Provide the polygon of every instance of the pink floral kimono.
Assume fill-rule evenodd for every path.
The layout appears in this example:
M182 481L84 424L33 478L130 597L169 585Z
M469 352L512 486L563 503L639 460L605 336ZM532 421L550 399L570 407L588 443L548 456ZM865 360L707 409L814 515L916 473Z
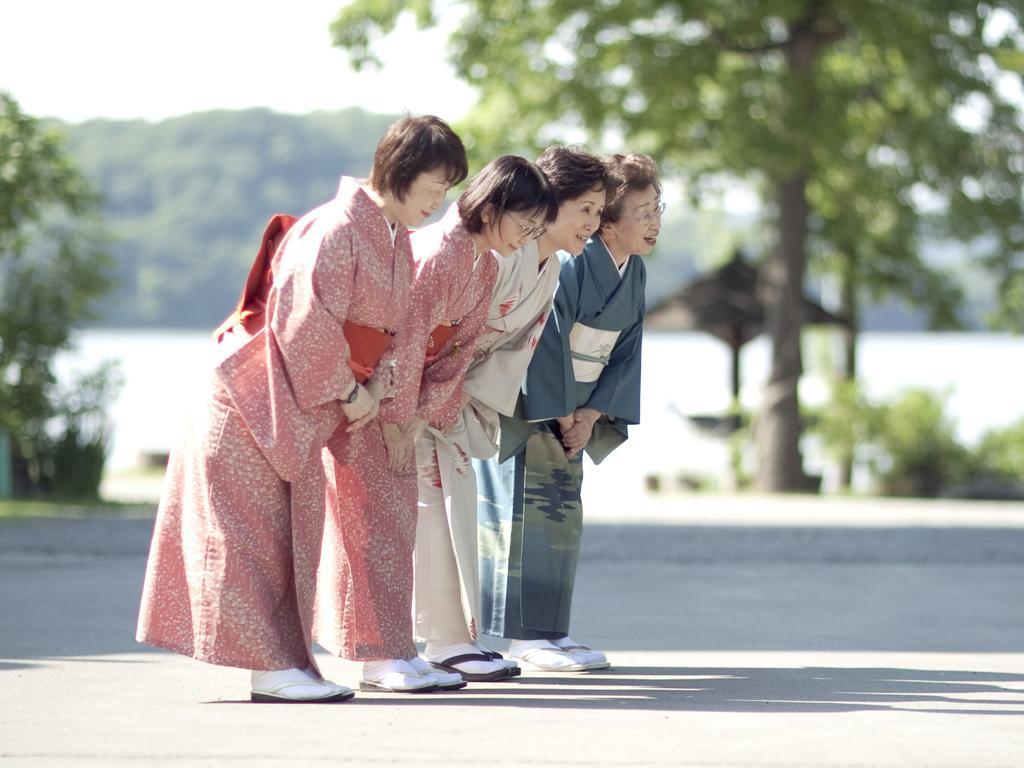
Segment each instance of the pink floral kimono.
M412 658L416 653L412 631L413 560L417 521L417 480L414 467L398 474L390 472L379 430L368 430L342 447L332 440L328 474L335 482L328 487L328 522L318 584L316 641L333 652L355 660ZM475 258L472 242L459 217L456 205L452 205L443 219L412 234L415 269L407 316L399 331L395 351L396 381L394 398L382 404L380 420L399 424L418 414L436 429L453 423L459 411L462 380L483 324L497 269L489 253ZM342 616L341 624L332 623L333 616Z
M404 316L412 267L408 233L400 225L393 241L386 220L355 179L344 177L336 198L295 221L272 256L270 285L260 323L247 317L220 338L221 361L185 435L171 454L145 578L137 639L215 664L265 670L315 665L310 652L316 579L325 522L325 479L322 451L329 441L348 445L380 430L374 423L346 440L340 400L352 392L358 371L365 377L368 361L352 361L345 331L346 323L393 332ZM338 615L329 618L341 627L352 618Z

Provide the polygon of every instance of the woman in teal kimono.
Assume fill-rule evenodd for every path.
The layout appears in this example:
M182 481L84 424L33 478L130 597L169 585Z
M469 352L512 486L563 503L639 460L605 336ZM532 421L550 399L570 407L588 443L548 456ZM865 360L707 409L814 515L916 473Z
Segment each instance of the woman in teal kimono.
M644 154L615 155L607 161L612 184L599 231L576 257L560 252L561 272L553 308L529 367L515 418L501 418L501 451L496 459L473 462L478 479L482 632L511 639L510 656L547 671L577 671L608 667L606 655L579 644L569 636L570 613L582 528L581 487L584 449L596 465L627 438L627 425L639 423L641 346L644 311L645 266L641 257L655 248L663 209L656 164Z

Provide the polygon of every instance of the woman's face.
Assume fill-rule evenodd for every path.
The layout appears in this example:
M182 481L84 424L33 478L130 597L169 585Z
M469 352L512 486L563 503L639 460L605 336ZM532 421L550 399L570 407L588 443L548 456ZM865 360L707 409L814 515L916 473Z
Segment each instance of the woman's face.
M542 211L507 211L495 221L490 220L494 217L485 217L484 235L487 241L487 246L503 257L507 257L515 251L544 232L543 215Z
M629 254L648 255L656 245L661 223L661 214L663 210L657 189L652 185L644 189L627 193L623 199L623 211L618 221L605 226L610 232L614 232L621 249Z
M434 170L421 173L415 178L406 193L404 201L398 204L396 213L399 223L407 227L418 227L427 218L440 208L450 187L448 174L444 168L439 168Z
M600 226L600 218L606 202L606 192L603 184L599 189L587 191L583 195L563 202L559 207L556 220L547 227L545 244L550 243L555 249L565 251L573 255L580 255L587 241Z

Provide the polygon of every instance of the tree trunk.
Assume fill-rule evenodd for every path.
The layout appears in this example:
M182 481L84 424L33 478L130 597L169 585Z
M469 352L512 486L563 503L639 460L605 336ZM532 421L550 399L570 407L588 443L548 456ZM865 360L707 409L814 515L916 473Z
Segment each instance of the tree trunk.
M802 431L798 394L799 379L802 374L801 335L803 320L803 285L807 258L806 247L810 212L806 194L811 158L797 145L793 171L776 180L776 198L778 205L778 244L776 252L768 267L762 297L766 314L766 329L772 344L772 364L758 425L758 441L760 465L759 482L761 489L771 492L811 490L811 485L803 470L800 442ZM815 30L821 4L813 3L806 18L792 25L786 53L791 79L787 102L783 107L788 121L807 121L815 111L816 96L810 75L812 62L818 47L824 41Z
M857 302L856 267L856 257L850 253L847 257L847 264L841 279L839 314L848 320L848 325L841 328L843 343L843 359L842 378L847 381L855 381L857 376L857 342L859 330L859 307ZM851 455L840 462L838 482L841 489L850 489L852 480L853 459Z
M741 347L737 345L731 346L731 380L732 402L732 407L738 407L740 402L741 384Z
M807 490L808 480L803 471L800 438L802 430L799 410L798 385L802 370L800 337L803 320L803 283L805 270L808 211L806 196L806 172L799 172L777 186L777 199L779 204L778 249L764 273L763 293L766 312L766 327L772 344L772 361L770 377L765 392L757 431L760 457L759 486L766 492Z

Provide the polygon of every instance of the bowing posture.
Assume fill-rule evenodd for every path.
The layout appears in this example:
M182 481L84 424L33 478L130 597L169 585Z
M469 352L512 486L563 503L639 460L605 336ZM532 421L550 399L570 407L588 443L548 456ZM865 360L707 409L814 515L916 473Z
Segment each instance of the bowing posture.
M403 379L395 399L385 409L385 420L401 423L387 426L385 434L393 465L398 469L413 460L408 477L415 500L418 485L419 508L417 520L409 530L410 546L415 535L417 553L425 545L422 537L424 514L434 514L435 495L442 492L442 476L469 472L469 458L451 437L459 428L464 403L463 382L486 321L500 262L527 241L554 215L554 207L544 175L531 163L520 157L506 156L495 159L478 174L441 221L416 233L412 238L416 269L409 316L400 341L403 348L412 348L422 361L422 371L413 379ZM392 661L391 667L396 674L404 667L435 669L460 678L477 679L473 670L451 664L432 665L415 655ZM422 580L421 557L417 554L416 579ZM458 534L476 536L472 519L469 534L461 528ZM418 616L422 608L418 597L415 610ZM449 551L452 537L446 533ZM508 676L504 665L500 676ZM416 515L415 502L410 509Z
M638 423L640 414L640 366L645 278L642 256L655 248L663 208L655 163L645 155L616 155L608 161L611 189L599 230L578 255L560 254L561 272L553 308L527 372L517 415L502 419L500 460L478 463L483 632L512 639L509 655L546 671L578 671L609 666L605 655L579 644L569 636L571 604L582 529L582 450L597 464L627 438L627 425Z
M148 562L137 635L140 642L160 646L214 664L250 669L253 701L322 702L350 699L352 691L322 679L311 651L316 576L324 526L325 479L321 454L327 443L372 443L379 430L372 423L393 366L380 363L406 310L413 261L406 227L418 225L443 199L446 190L466 175L463 143L442 120L428 116L401 120L389 128L377 147L369 182L342 177L336 198L301 217L273 217L237 309L216 334L220 361L187 433L171 455ZM365 484L373 475L367 459L351 463L350 472ZM321 615L321 619L341 626L347 617Z
M509 256L498 260L498 277L490 299L487 319L465 377L462 409L451 429L443 434L428 430L421 436L416 455L438 458L419 479L419 511L416 550L416 632L427 641L425 657L443 668L456 669L469 680L501 679L509 668L517 675L519 666L480 643L480 586L478 569L477 484L473 465L496 454L498 447L499 414L512 416L523 378L549 312L559 273L558 249L577 255L598 227L606 196L606 175L603 161L577 148L554 146L545 151L536 162L547 178L558 210L554 222L529 234L536 236Z

